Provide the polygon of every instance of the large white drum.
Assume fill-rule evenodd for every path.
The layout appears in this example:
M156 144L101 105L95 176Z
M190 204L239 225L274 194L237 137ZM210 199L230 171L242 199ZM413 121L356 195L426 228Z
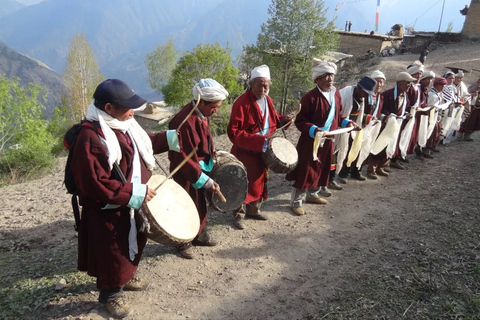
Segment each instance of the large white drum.
M284 138L280 137L274 137L269 139L267 149L262 155L263 160L269 169L276 173L287 173L293 170L296 166L298 162L298 153L294 145L288 140Z
M155 197L143 206L144 213L147 217L150 226L150 230L147 237L159 243L174 246L178 246L192 241L198 233L200 226L200 221L198 212L195 204L188 193L178 184L174 180L169 179L158 189ZM147 184L149 188L155 189L166 177L162 175L153 175L149 180Z

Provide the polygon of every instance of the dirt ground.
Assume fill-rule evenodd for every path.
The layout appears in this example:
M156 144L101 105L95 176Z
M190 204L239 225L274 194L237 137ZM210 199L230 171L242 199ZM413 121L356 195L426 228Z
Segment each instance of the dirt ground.
M421 161L411 157L404 171L392 169L390 177L362 182L349 180L342 191L334 191L327 205L306 204L307 216L295 217L289 210L290 186L281 174L272 174L269 183L269 199L261 208L269 217L268 222L247 220L245 230L235 230L232 215L212 212L208 223L213 236L220 244L211 248L195 247L195 260L181 259L174 248L148 242L138 273L152 283L147 291L125 293L135 312L127 319L474 319L480 317L480 258L479 225L480 203L479 182L480 134L473 134L474 142L454 141L440 148L434 159ZM97 296L93 280L76 271L76 240L69 196L62 187L64 158L53 173L37 181L0 188L0 282L0 319L109 319L109 314L96 302ZM381 65L390 74L401 71L410 60L405 55L381 60ZM445 53L438 49L430 53L426 63L439 66ZM215 139L217 149L230 150L230 143L225 135ZM451 45L449 59L468 60L455 53L456 47ZM294 128L287 132L288 138L295 142L299 132Z

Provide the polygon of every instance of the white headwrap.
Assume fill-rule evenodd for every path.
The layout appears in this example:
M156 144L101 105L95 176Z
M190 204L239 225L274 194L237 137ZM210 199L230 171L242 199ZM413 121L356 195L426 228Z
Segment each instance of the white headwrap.
M335 63L326 61L321 61L320 59L314 58L313 57L312 72L312 80L316 81L315 80L320 77L329 74L336 74L337 70L337 67Z
M266 65L260 65L262 66L258 66L253 69L252 68L250 79L259 78L259 77L264 78L268 78L266 79L271 80L269 67Z
M435 73L432 71L425 71L422 75L421 80L428 78L435 78Z
M374 70L370 76L370 77L374 79L381 78L385 80L386 80L386 78L384 74L384 73L379 70L375 70L375 72Z
M200 94L200 99L207 101L222 101L227 98L229 94L227 90L220 84L216 80L209 78L205 78L207 79L202 79L193 87L192 92L195 100Z
M459 77L463 78L464 76L464 74L463 70L458 70L458 71L455 75L455 77Z
M412 65L408 66L406 71L411 75L424 71L424 66L421 62L417 60Z

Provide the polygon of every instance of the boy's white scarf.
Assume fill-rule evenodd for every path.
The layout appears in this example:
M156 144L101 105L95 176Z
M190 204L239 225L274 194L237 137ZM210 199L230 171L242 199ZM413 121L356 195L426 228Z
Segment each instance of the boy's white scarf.
M119 163L122 158L122 154L118 140L112 129L121 130L123 133L128 132L132 138L143 160L144 160L148 170L152 170L155 165L155 159L153 155L153 149L151 140L147 133L144 131L134 118L124 121L120 121L112 117L105 112L97 108L92 102L88 107L86 119L90 121L99 121L101 129L105 138L105 143L107 150L108 162L111 170L114 162Z

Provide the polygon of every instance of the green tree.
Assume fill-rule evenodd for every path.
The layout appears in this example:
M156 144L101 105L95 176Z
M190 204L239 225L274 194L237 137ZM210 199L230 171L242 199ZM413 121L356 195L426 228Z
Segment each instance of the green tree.
M453 30L453 23L451 20L448 24L448 25L445 31L447 33L451 33Z
M67 63L62 78L63 84L62 101L62 105L66 110L67 116L69 123L75 123L84 118L88 107L92 99L96 86L105 79L99 68L95 55L88 43L85 34L78 34L73 37L69 50L67 58Z
M47 128L48 124L44 119L43 112L45 108L40 101L46 102L46 89L36 84L31 84L26 88L19 85L19 79L9 79L0 74L0 171L3 177L8 177L15 180L15 177L28 175L39 170L50 166L53 162L53 157L51 151L53 144L53 137Z
M170 39L166 44L161 46L157 46L151 54L147 54L145 64L148 70L149 74L147 79L151 87L157 91L158 93L162 93L162 88L167 84L170 79L172 72L175 67L179 52L175 51L173 39Z
M229 93L229 101L233 101L243 90L238 81L239 75L238 69L232 64L230 48L223 49L218 42L212 45L209 44L199 45L190 52L186 52L179 60L175 68L167 85L162 87L162 93L167 104L172 105L182 106L192 99L192 88L201 78L212 78L222 84Z
M324 8L324 2L320 0L273 0L268 10L270 17L266 23L262 24L261 32L258 36L256 45L245 46L241 64L242 71L246 72L257 65L266 64L270 67L272 80L271 90L269 94L274 100L279 108L281 113L285 113L289 103L300 98L297 92L304 92L313 85L310 76L310 70L313 57L320 57L328 51L336 49L338 45L338 36L335 32L333 22L328 22Z

